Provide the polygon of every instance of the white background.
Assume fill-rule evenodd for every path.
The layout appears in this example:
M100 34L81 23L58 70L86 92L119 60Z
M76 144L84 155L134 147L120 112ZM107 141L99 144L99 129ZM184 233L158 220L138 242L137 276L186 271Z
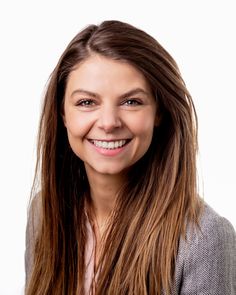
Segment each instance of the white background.
M104 19L117 19L128 22L143 29L156 38L171 54L176 59L188 88L194 99L199 119L200 164L199 169L201 191L206 201L220 214L226 217L236 227L235 205L236 189L235 171L236 167L236 144L235 137L236 121L235 88L236 50L235 33L236 23L234 1L211 1L207 0L195 1L120 1L42 1L4 1L0 5L0 133L1 137L0 158L0 295L23 294L24 276L24 248L27 205L34 172L36 139L41 100L46 82L59 57L72 37L85 26L92 23L97 24Z

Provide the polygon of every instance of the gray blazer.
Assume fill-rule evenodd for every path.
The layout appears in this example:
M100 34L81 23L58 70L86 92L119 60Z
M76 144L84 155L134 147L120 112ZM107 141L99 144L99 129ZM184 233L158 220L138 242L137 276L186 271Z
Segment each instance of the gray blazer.
M236 235L232 225L224 218L219 216L212 208L205 204L204 210L200 220L200 230L188 228L187 233L187 240L181 239L179 246L177 259L176 263L175 280L171 295L236 295ZM25 267L26 271L26 285L32 270L34 241L37 234L38 223L40 222L39 214L40 210L40 202L39 198L35 198L30 208L27 226L26 235Z

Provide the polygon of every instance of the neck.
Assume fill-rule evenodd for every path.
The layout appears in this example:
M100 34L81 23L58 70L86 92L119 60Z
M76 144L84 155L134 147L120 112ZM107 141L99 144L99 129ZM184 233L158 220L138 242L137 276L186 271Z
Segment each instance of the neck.
M87 170L87 174L90 187L91 205L95 215L96 219L99 224L103 224L108 218L114 208L117 194L123 182L123 177L114 175L105 175L93 173L88 173Z

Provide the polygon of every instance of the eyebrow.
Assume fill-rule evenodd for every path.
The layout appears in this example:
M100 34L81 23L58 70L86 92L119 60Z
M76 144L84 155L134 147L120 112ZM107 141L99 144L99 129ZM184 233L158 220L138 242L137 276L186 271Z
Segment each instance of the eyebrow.
M120 98L124 98L130 96L138 94L143 94L149 97L150 93L141 88L135 88L133 89L132 89L125 93L121 95L120 94ZM85 94L95 98L100 96L99 94L83 89L77 89L73 91L71 95L72 96L76 94Z

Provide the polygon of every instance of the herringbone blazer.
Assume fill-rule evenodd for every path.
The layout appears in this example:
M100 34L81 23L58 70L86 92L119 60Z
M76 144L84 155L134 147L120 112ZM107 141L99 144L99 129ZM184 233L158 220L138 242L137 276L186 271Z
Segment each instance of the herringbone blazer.
M220 216L209 206L205 203L203 212L200 221L200 228L193 228L189 226L187 230L187 238L180 240L175 270L175 280L171 295L236 295L236 235L233 227L228 220ZM40 219L40 201L38 196L32 203L29 213L26 234L25 268L26 272L26 285L31 273L33 261L33 252L34 242L37 235L37 230Z

